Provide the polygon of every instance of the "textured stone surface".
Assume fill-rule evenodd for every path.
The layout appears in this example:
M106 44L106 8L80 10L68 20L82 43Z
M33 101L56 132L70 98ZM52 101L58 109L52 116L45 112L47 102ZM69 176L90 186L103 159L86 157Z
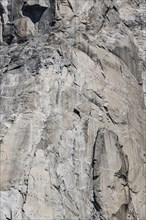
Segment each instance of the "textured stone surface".
M146 215L145 192L146 135L146 114L144 101L145 85L145 55L146 45L145 24L146 6L145 1L116 0L112 1L103 0L64 0L52 1L42 0L18 1L0 0L0 14L1 18L0 29L0 65L1 95L0 99L1 111L0 137L1 151L0 188L1 192L0 215L2 220L95 220L144 220Z

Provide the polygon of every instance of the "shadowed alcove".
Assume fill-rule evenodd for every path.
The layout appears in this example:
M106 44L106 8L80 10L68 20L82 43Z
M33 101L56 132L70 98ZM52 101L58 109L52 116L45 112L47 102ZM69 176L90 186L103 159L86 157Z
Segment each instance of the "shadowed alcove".
M41 18L44 12L46 11L47 7L41 6L39 4L29 5L26 3L24 3L24 4L21 10L22 10L22 14L25 16L30 18L34 24L38 22L39 22L39 21Z

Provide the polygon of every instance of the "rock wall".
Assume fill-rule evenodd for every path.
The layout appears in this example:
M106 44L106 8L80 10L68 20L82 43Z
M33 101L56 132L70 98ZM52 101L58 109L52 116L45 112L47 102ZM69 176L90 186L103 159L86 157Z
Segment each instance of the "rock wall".
M146 1L114 0L36 0L0 0L0 66L1 94L0 98L1 112L1 130L0 137L1 151L0 188L1 192L0 215L2 220L115 220L144 220L146 215L145 192L146 134L146 115L144 99L146 91L145 55L146 47L146 32L145 28L146 14Z

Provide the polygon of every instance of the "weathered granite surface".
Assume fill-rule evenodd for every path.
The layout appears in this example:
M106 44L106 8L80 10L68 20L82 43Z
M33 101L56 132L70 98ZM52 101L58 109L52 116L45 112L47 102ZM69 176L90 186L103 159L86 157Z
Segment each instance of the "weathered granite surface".
M1 152L0 165L0 188L1 192L0 209L1 220L144 220L146 216L145 192L146 136L146 113L144 99L146 91L146 32L145 28L146 20L146 1L138 0L56 0L0 0L0 77L1 83L0 110L1 114L0 137L0 148Z

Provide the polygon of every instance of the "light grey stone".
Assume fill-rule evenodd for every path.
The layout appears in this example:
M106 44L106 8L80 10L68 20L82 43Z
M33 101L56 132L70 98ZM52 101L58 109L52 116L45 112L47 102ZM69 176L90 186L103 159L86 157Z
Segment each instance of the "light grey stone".
M145 23L146 5L145 1L93 0L61 0L51 1L40 0L16 1L0 0L0 78L1 82L0 91L0 111L1 115L0 122L0 143L1 147L0 166L0 188L1 192L0 215L2 220L12 219L19 220L145 220L145 193L146 113L144 100L146 89L145 82L146 78L145 73Z

